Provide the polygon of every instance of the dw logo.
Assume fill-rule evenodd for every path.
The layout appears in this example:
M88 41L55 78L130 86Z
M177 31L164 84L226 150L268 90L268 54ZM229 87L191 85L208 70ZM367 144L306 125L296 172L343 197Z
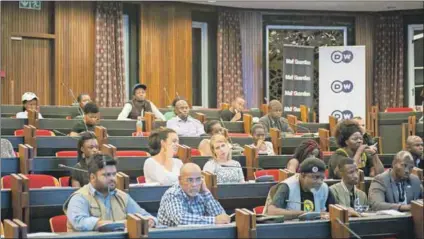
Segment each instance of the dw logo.
M353 59L353 53L351 51L347 50L342 52L340 51L334 51L331 55L331 60L335 63L341 63L339 62L350 63Z
M336 110L332 112L331 115L335 117L339 120L352 119L353 117L353 112L349 110L339 111L341 110Z
M350 93L353 89L353 82L352 82L348 80L342 81L336 80L332 82L331 86L331 90L335 93L339 93L343 92L346 93Z

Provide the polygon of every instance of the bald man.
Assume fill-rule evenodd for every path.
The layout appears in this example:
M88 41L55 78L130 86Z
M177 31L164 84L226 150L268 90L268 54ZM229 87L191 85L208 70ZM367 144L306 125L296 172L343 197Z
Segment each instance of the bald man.
M232 102L231 107L228 109L222 111L221 114L221 119L224 121L236 122L237 121L243 121L243 112L245 104L245 100L244 99L240 97L236 97Z
M368 200L373 211L394 209L402 212L411 210L411 201L413 200L422 199L422 194L421 183L418 177L411 173L414 166L412 155L407 151L401 151L396 154L392 163L392 168L389 170L374 177L369 189Z
M409 136L407 139L406 146L406 150L411 153L412 157L413 157L415 167L417 167L424 170L423 148L423 140L421 137L414 135L413 136Z
M271 127L272 128L276 128L282 132L294 133L293 132L293 131L287 122L289 122L283 116L282 118L283 111L283 107L281 103L277 100L273 100L269 103L268 108L269 113L261 118L260 117L259 123L261 123L266 129L268 133Z
M159 224L169 226L200 224L226 224L230 222L230 217L225 212L221 205L214 198L206 186L202 176L201 170L199 166L193 163L188 163L183 165L180 171L179 184L174 185L165 192L161 200L158 215Z
M176 102L174 111L176 115L175 117L167 121L166 126L168 128L175 130L179 136L188 137L198 137L205 134L204 127L202 123L196 119L192 118L189 114L190 112L189 106L186 100L181 99Z

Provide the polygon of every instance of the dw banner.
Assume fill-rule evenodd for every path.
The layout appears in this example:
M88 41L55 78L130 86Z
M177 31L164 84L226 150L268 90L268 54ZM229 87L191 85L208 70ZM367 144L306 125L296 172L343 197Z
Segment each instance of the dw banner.
M359 116L366 120L366 97L365 54L365 46L340 46L336 47L319 47L319 123L328 123L328 118L331 114L340 120L345 119L350 119L354 117Z

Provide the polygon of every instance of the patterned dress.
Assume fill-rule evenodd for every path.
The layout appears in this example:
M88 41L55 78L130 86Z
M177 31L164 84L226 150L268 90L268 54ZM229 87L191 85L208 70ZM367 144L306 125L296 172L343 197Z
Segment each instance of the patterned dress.
M241 166L239 162L234 160L230 160L224 163L220 163L213 159L210 159L204 166L203 171L206 171L217 175L217 183L219 184L232 183L237 183L244 182L244 177L243 172Z

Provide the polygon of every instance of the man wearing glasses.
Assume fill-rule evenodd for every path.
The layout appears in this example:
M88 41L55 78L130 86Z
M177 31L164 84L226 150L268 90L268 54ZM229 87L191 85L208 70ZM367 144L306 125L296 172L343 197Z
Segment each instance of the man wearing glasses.
M225 212L221 205L214 199L212 194L207 188L202 176L200 167L198 165L191 163L186 163L181 169L179 179L179 184L174 185L166 191L161 200L158 215L159 224L169 226L200 224L226 224L230 222L230 217Z

